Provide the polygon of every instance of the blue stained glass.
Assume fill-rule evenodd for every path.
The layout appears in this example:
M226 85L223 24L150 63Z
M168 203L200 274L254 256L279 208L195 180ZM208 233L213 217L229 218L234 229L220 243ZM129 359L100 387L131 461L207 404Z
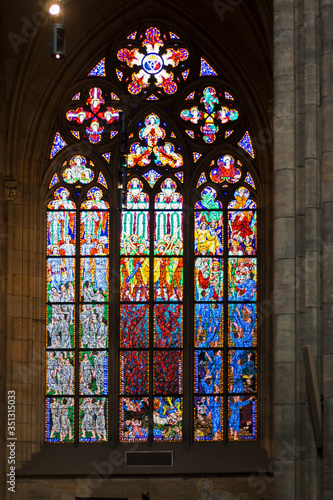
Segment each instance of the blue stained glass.
M243 137L238 144L241 148L245 150L253 159L254 157L254 152L252 144L251 138L248 132L246 132Z
M154 427L153 431L154 441L164 441L162 442L178 441L182 441L182 417L183 413L182 402L182 398L169 396L167 397L154 397L153 404L154 410L153 415Z
M205 59L201 58L201 65L200 72L200 76L217 76L217 72L211 67Z
M195 152L193 152L194 163L195 162L196 162L201 158L202 154Z
M60 182L58 177L57 174L54 174L54 175L50 183L49 188L53 187L55 185Z
M183 182L184 176L183 172L178 172L174 174L176 175L175 176L182 182Z
M195 397L194 400L195 415L194 430L194 437L195 441L221 441L223 438L223 431L222 427L223 419L223 405L222 396L215 396Z
M175 33L172 32L169 32L170 38L175 39L179 39L179 35L178 37Z
M102 173L100 172L98 179L98 182L106 188L108 187L105 179Z
M241 396L235 395L229 397L228 408L228 427L229 441L255 440L257 432L257 398L254 396Z
M111 153L110 152L102 154L103 158L109 163L111 158Z
M134 32L127 37L128 39L132 40L136 38L137 31L136 33L136 31Z
M247 173L247 175L245 179L245 182L252 186L255 190L256 188L256 187L252 177L250 173Z
M103 58L88 74L88 76L101 76L105 77L106 76L105 67L105 58Z
M195 350L195 392L198 394L217 394L222 393L223 371L223 363L222 352L220 349L216 350L208 349L210 350Z
M54 139L50 155L50 159L51 159L62 149L66 146L67 146L67 143L62 139L61 135L57 132Z
M80 100L80 92L76 94L75 94L72 99L73 100Z

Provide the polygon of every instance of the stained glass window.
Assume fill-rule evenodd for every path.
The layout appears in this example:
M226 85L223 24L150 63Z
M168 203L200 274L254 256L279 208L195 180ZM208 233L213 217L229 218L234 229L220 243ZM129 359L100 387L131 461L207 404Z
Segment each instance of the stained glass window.
M195 271L195 293L194 412L194 440L199 441L219 441L223 440L236 441L256 439L257 433L257 281L257 206L249 190L239 180L248 181L248 173L234 166L235 162L233 157L225 155L217 160L217 167L209 165L210 177L215 186L208 185L204 171L199 177L198 190L200 196L195 205L194 237ZM235 183L240 187L234 188Z
M85 443L109 441L158 443L244 441L257 440L258 382L258 337L257 312L258 264L257 260L258 234L257 226L258 176L251 130L235 88L220 79L217 62L201 56L200 46L191 54L191 44L173 29L149 25L125 35L111 58L102 53L96 56L69 95L61 116L55 125L50 143L50 174L48 180L46 266L46 440L55 443ZM123 135L118 132L120 112L128 112L126 188L126 207L116 207L119 145Z

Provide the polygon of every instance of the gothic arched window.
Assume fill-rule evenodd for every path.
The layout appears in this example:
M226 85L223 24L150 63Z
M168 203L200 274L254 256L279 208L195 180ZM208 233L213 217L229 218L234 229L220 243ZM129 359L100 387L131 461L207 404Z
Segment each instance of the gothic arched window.
M140 31L134 31L113 48L113 58L103 57L75 84L59 118L50 156L50 180L47 204L47 311L46 440L50 442L137 441L158 442L244 440L257 439L257 196L254 152L243 109L229 83L220 79L212 63L197 55L201 52L174 31L148 26ZM126 181L127 203L120 211L118 204L118 124L121 110L128 116L128 147Z

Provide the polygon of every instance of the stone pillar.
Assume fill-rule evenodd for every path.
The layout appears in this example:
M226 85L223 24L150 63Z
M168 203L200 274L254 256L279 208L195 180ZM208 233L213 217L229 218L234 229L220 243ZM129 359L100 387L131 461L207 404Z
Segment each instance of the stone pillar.
M274 269L274 307L275 311L274 328L274 434L275 458L283 457L284 471L275 481L275 499L294 500L296 488L295 479L295 454L286 451L286 446L293 446L296 429L296 410L295 329L296 309L295 298L296 292L295 273L296 269L295 254L295 194L296 190L295 177L295 74L294 41L295 37L294 0L274 0L274 99L275 103L274 122Z
M323 454L323 470L322 499L327 500L332 498L333 484L333 264L333 138L333 7L333 0L320 0L321 27L322 73L321 103L322 107L322 168L321 172L322 178L322 225L323 237L322 254L323 318L322 324L323 354L323 422L324 441Z

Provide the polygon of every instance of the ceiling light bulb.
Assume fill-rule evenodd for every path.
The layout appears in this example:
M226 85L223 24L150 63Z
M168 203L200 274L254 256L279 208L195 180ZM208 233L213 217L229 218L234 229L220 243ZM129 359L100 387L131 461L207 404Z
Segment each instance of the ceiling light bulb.
M55 16L59 15L61 8L59 3L52 3L49 8L49 13L54 16Z

